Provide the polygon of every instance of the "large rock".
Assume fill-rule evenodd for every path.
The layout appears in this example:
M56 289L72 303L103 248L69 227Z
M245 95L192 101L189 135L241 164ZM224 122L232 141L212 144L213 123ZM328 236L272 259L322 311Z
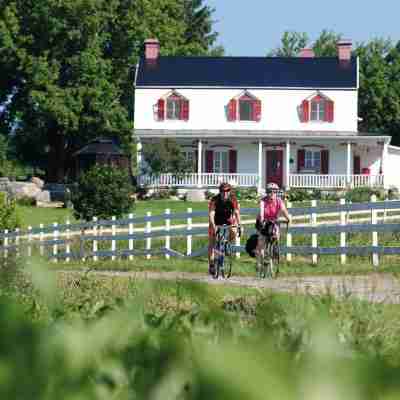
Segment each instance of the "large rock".
M51 200L51 196L49 191L40 191L35 197L37 202L50 202Z
M44 181L37 177L32 177L31 180L31 182L35 184L38 188L43 189L45 183L44 182Z
M190 190L187 192L186 199L188 201L196 202L199 201L205 201L205 194L203 190Z
M9 187L9 189L13 197L17 199L23 198L25 197L32 198L36 199L36 197L41 191L41 189L33 183L29 182L10 182Z

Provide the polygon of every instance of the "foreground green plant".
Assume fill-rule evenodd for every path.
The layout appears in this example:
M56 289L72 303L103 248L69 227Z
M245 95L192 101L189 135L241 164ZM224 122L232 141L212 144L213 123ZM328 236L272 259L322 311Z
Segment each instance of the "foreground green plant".
M55 276L37 263L28 266L20 265L7 271L14 284L5 288L3 279L0 283L0 340L1 368L0 395L4 398L55 399L211 399L296 399L300 398L355 399L395 399L400 395L400 383L396 378L400 365L400 323L397 317L398 306L372 305L351 300L337 301L328 293L323 297L303 296L278 296L263 292L207 288L203 285L178 282L148 282L115 278L96 278L89 274L60 274L55 287Z

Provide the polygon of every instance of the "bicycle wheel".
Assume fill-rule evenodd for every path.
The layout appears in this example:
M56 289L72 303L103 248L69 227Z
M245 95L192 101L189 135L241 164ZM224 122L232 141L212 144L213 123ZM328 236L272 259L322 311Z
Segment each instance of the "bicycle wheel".
M215 251L217 255L216 260L215 270L214 273L213 278L216 279L221 275L223 278L224 274L224 255L222 247L220 243L218 244L217 245Z
M276 276L276 269L277 267L274 262L273 253L273 244L269 243L266 250L267 254L265 258L265 263L264 261L267 276L271 278L275 278Z
M233 255L233 250L231 244L227 244L225 248L225 252L224 265L223 267L225 275L226 278L230 278L232 273Z

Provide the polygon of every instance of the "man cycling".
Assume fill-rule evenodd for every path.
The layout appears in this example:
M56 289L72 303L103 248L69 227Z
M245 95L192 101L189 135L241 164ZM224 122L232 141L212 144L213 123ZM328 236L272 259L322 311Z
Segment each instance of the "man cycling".
M287 209L282 199L277 196L277 192L279 191L279 186L275 183L268 183L266 189L266 196L261 199L260 204L260 212L257 217L256 222L256 228L258 232L258 240L256 249L256 253L258 261L263 254L265 247L265 243L266 239L270 240L272 239L279 240L280 235L279 226L277 223L278 218L282 213L288 223L290 219Z
M208 252L209 268L209 274L213 275L215 272L215 256L214 251L216 240L216 233L219 226L226 225L231 225L229 237L232 241L236 237L236 233L240 235L240 211L239 204L235 196L232 192L232 188L230 184L224 182L219 185L219 194L212 198L209 203L209 228L208 232L209 242ZM238 225L238 232L231 226Z

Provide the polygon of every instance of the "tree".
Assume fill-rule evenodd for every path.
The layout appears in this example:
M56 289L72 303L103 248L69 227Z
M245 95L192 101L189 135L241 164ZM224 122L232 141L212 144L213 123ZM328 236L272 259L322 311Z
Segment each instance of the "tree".
M216 10L207 5L203 5L203 0L183 0L184 8L185 23L184 40L184 48L183 50L185 54L202 55L207 55L222 56L224 51L222 47L215 47L215 43L218 36L217 32L213 31L213 23L212 16L215 11Z
M342 38L342 34L335 33L334 31L323 30L317 39L314 43L312 47L316 56L319 57L333 57L337 56L337 42Z
M133 204L131 197L133 190L129 177L126 170L119 169L108 166L103 166L96 165L79 177L77 187L72 196L72 201L74 208L74 213L76 217L87 221L93 219L95 216L101 219L106 219L112 216L120 217L129 212Z
M154 175L158 175L161 173L168 173L181 174L187 172L192 172L193 166L185 158L180 147L175 140L169 139L165 139L157 144L149 143L143 145L143 157L148 170L146 172Z
M273 50L267 55L271 56L288 57L293 57L298 55L301 49L307 46L309 39L307 33L303 32L289 31L285 31L281 39L281 45Z
M211 28L211 9L197 1L190 9L189 2L170 0L3 0L0 15L0 104L4 104L0 116L0 129L14 130L15 142L21 156L27 162L32 163L47 156L47 181L63 181L71 164L72 154L89 140L99 136L117 137L128 152L133 126L132 116L133 100L133 69L141 53L144 40L149 37L156 37L161 41L161 54L187 54L206 51L216 40ZM189 26L198 26L196 34L189 35Z

